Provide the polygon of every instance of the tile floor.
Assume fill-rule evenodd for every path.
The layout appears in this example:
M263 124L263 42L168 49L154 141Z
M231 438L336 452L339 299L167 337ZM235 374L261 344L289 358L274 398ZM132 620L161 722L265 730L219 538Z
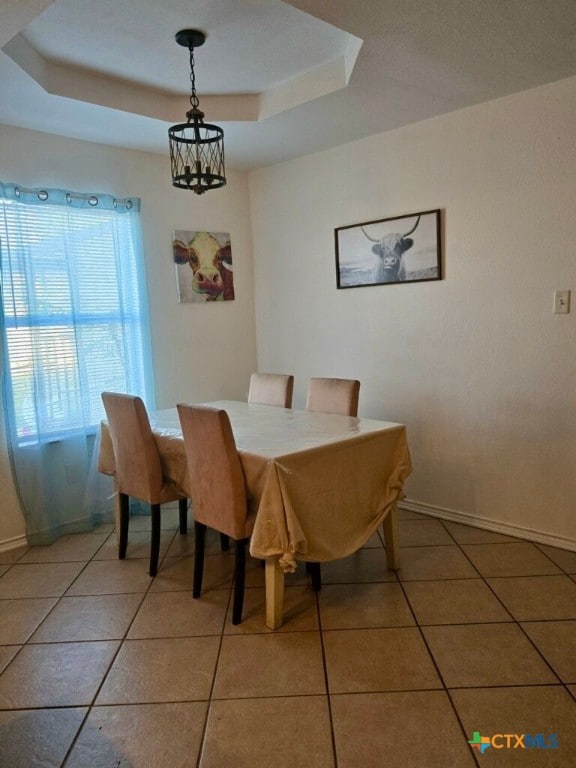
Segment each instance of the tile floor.
M209 542L203 598L191 599L193 535L179 536L175 508L165 512L161 567L155 580L147 577L148 520L132 519L127 560L118 562L113 528L65 538L52 546L0 553L0 763L3 768L249 768L372 768L465 768L477 766L562 768L576 765L576 554L401 511L402 569L396 574L387 570L382 538L376 534L357 555L322 567L323 587L318 596L311 591L303 567L287 581L285 625L274 633L264 626L263 568L250 562L243 624L234 628L230 622L231 554L220 553L217 536ZM557 734L558 749L492 747L481 754L467 745L474 734Z

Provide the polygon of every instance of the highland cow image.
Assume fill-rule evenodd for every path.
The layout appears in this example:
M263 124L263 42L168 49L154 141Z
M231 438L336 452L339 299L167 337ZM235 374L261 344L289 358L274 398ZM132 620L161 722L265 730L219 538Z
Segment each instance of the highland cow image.
M337 288L345 288L437 280L441 279L440 224L440 209L393 218L385 219L337 228L335 232Z

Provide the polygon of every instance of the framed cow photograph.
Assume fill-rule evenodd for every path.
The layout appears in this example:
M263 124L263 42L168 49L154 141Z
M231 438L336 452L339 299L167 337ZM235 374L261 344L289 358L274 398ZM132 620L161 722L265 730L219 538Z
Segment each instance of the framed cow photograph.
M337 288L346 288L441 280L440 209L426 211L335 228L335 237Z
M234 290L230 233L220 232L178 230L173 232L172 243L173 257L176 273L179 303L225 301L234 299Z

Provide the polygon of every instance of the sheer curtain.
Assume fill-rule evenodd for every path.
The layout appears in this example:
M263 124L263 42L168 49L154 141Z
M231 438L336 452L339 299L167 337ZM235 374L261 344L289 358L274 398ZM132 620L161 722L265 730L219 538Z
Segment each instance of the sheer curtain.
M138 198L116 199L112 196L50 189L29 190L14 184L0 184L0 269L2 296L1 326L3 399L11 466L27 524L27 537L30 544L47 544L64 534L91 529L94 524L113 517L113 492L111 481L94 473L99 423L104 416L100 393L107 390L139 394L151 409L154 405L146 290Z

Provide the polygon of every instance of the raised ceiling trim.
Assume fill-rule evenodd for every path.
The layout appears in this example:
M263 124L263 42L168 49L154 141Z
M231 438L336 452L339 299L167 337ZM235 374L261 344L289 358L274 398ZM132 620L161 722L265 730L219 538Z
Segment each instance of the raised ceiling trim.
M48 93L58 96L157 119L171 123L182 121L189 105L187 98L91 71L62 64L46 59L19 33L3 47L4 52ZM265 119L346 87L363 41L351 36L344 55L258 94L200 95L201 105L208 119L226 122L253 122Z

